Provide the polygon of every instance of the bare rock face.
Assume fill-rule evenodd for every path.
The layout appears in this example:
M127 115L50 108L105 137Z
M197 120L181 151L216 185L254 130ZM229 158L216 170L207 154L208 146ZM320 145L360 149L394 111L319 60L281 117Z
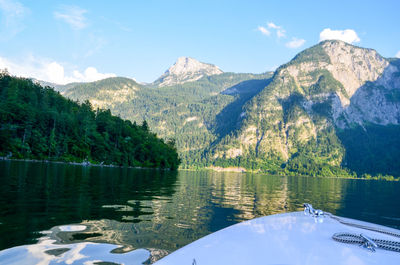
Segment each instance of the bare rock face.
M180 84L187 82L195 81L205 76L215 75L223 73L217 66L210 64L200 62L195 59L188 57L179 57L175 64L168 69L160 78L156 80L153 84L159 87L175 85Z
M347 94L348 100L341 100L341 105L336 102L333 106L333 116L336 126L340 128L346 128L356 124L363 126L363 124L368 123L383 125L393 124L397 125L400 121L400 103L397 98L400 90L400 82L399 73L400 69L378 54L375 50L359 48L345 43L336 41L337 42L329 42L323 45L325 50L331 59L332 64L327 69L332 73L333 77L342 84Z
M376 81L382 74L385 68L389 65L388 61L379 55L375 50L359 48L340 41L331 41L323 44L322 47L329 57L331 62L326 68L333 76L337 80L343 85L348 96L352 97L357 90L368 81Z

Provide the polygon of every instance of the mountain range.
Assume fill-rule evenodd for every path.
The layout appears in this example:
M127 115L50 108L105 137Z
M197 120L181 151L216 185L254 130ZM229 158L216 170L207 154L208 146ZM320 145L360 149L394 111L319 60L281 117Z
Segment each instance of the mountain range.
M225 73L215 65L202 63L192 58L182 57L153 83L144 85L123 77L110 78L90 83L79 83L54 87L64 96L81 101L89 100L93 107L110 109L113 114L138 123L146 120L153 132L166 139L175 139L184 168L203 167L240 167L244 170L262 170L274 173L284 172L288 173L326 176L363 174L400 176L400 166L397 162L400 152L400 60L381 57L375 50L358 47L341 41L329 40L320 43L299 53L289 62L279 67L276 71L260 74L238 73Z

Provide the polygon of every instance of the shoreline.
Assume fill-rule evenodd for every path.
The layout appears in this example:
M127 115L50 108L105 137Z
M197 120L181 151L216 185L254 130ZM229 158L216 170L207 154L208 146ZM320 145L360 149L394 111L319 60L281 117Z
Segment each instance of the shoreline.
M163 170L167 170L171 171L171 169L165 168L153 168L141 167L125 166L121 166L109 164L96 164L89 162L74 162L56 161L48 160L28 159L13 159L2 157L0 157L0 161L15 161L24 162L45 163L53 163L58 164L75 165L87 167L93 167L91 166L97 167L118 168L140 169Z
M204 168L210 170L217 172L229 172L244 173L248 172L248 170L242 167L229 167L223 168L225 167L219 167L212 166Z
M74 165L86 167L96 167L119 168L124 168L146 170L161 170L172 171L171 169L165 168L155 168L141 167L123 166L104 164L96 164L89 162L75 162L55 161L49 160L27 159L12 159L4 157L0 157L0 161L16 161L23 162L46 163L52 163L59 164ZM249 173L270 174L267 172L263 172L260 170L255 171L246 169L242 167L229 167L225 168L221 167L210 166L208 167L194 169L192 168L182 169L178 168L177 171L210 171L222 173L223 172L230 173ZM338 177L319 176L315 176L317 178L345 179L361 180L394 181L400 181L400 178L386 179L388 178L374 176L369 178L361 177L344 177L336 176ZM303 175L297 175L297 177L312 177L314 176ZM281 176L289 176L284 174L275 174Z
M255 170L249 170L245 168L241 167L229 167L225 168L221 167L210 166L208 167L199 168L193 169L195 168L177 169L180 171L208 171L219 172L244 173L267 174L277 176L289 176L309 178L315 178L338 179L358 180L362 180L369 181L367 180L385 181L400 181L400 178L393 177L393 179L390 179L384 176L378 177L380 176L362 177L358 177L350 176L352 177L334 176L320 176L322 175L314 176L298 174L298 175L285 174L281 172L274 174L260 170L261 169Z

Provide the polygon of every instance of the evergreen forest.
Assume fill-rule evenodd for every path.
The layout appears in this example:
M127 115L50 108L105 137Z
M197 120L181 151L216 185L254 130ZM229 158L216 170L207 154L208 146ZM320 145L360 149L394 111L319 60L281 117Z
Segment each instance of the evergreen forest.
M0 75L0 157L16 159L31 159L72 162L80 162L120 166L125 166L172 169L177 169L180 163L174 140L165 140L158 138L156 134L151 132L146 121L139 125L112 115L110 110L94 109L88 100L81 103L65 98L49 87L43 87L29 79L16 78L3 71Z

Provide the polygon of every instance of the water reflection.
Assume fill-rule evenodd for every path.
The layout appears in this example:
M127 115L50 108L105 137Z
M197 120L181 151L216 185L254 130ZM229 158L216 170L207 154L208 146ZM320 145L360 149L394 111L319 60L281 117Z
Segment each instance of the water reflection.
M149 170L134 170L115 168L86 167L47 163L35 163L0 161L0 223L0 249L26 244L34 243L39 236L38 232L63 224L79 223L85 220L114 220L120 222L140 221L141 216L148 215L149 211L143 206L149 201L153 200L153 195L157 199L161 197L170 197L174 192L177 176L176 172ZM108 205L126 205L128 201L134 199L137 203L128 211L117 211L113 208L101 207Z
M68 232L81 231L85 230L87 227L83 225L64 225L59 227L60 231Z
M150 251L143 249L139 249L125 253L117 254L112 252L117 248L121 247L110 244L101 244L85 242L74 244L58 245L52 240L40 240L37 244L14 247L5 251L0 252L0 259L1 263L10 265L15 264L37 264L41 265L54 264L83 264L87 265L94 264L136 264L141 265L150 259Z
M301 210L303 202L310 202L317 208L340 215L400 228L400 202L396 199L400 188L400 183L389 182L293 177L286 177L239 173L191 172L183 171L178 174L174 172L109 168L90 168L53 164L10 162L0 162L0 224L0 249L33 243L43 236L39 231L51 234L61 249L89 243L96 243L101 245L124 246L119 250L123 252L147 248L153 261L203 236L239 222L270 214ZM89 244L83 249L91 248L95 246ZM38 245L44 244L40 240Z
M38 264L42 265L51 264L83 264L87 265L92 264L142 264L146 262L150 262L151 251L144 249L138 249L134 250L126 246L103 243L96 243L86 242L72 243L76 237L84 235L94 235L86 225L73 225L55 226L47 231L42 231L43 236L39 238L36 244L20 246L5 250L0 252L0 260L1 264ZM156 256L156 252L152 255Z

